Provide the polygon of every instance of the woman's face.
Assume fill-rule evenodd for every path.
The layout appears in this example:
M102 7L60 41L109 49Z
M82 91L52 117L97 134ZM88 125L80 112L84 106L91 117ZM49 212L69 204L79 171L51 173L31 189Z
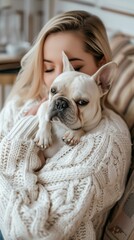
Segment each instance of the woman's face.
M49 89L52 83L57 76L61 73L62 73L63 66L62 61L62 51L64 51L68 57L70 62L74 68L76 70L87 74L92 75L96 72L98 68L92 55L84 51L84 48L82 36L79 33L75 32L57 32L59 33L55 33L51 34L46 38L44 46L44 81L48 89Z

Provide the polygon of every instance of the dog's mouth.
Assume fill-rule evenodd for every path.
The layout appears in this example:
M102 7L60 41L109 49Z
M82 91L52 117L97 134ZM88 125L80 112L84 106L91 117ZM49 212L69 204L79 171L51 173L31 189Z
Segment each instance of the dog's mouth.
M78 116L78 115L74 106L69 100L63 97L60 97L51 102L49 109L49 119L52 121L58 118L58 119L68 127L72 129L79 129L81 128L81 124L79 119Z

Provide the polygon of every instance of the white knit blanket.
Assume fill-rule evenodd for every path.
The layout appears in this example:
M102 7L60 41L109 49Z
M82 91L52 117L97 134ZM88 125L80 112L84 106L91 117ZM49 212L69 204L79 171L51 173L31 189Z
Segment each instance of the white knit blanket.
M103 117L96 129L83 136L79 144L73 147L65 145L55 156L48 160L42 169L38 171L41 163L38 157L38 149L33 142L33 138L37 130L38 120L36 116L20 117L16 124L14 123L11 131L2 138L0 145L0 228L6 240L68 240L88 240L101 239L101 230L109 210L122 195L125 185L126 178L130 163L131 147L130 135L127 127L123 120L113 112L108 110L103 112ZM9 110L7 105L0 118L5 119ZM20 109L21 114L25 110ZM5 135L5 131L2 131L3 135Z

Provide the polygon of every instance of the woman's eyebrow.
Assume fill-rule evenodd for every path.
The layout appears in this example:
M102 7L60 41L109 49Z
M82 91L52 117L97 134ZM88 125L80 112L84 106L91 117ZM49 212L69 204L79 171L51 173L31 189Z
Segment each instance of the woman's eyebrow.
M77 58L69 58L69 61L83 61L83 59Z
M69 61L83 61L83 59L77 58L70 58ZM47 59L43 59L44 62L52 63L52 61Z

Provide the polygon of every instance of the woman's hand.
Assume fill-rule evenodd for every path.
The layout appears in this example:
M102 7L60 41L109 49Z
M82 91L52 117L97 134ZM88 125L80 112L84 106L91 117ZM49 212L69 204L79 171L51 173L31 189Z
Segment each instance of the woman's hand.
M36 114L40 106L43 102L47 100L46 96L45 98L42 99L36 106L32 107L29 111L25 113L25 116L33 115L37 115Z

